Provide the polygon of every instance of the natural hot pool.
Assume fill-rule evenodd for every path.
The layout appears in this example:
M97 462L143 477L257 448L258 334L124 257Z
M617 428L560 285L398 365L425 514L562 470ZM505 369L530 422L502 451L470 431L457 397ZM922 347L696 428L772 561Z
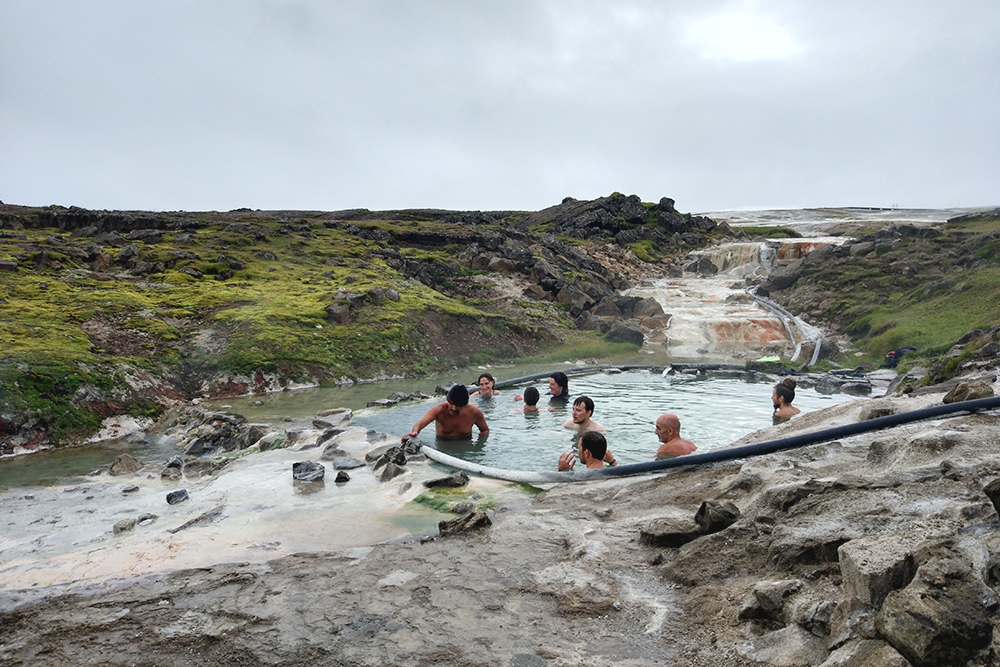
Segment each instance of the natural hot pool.
M606 427L609 446L621 464L652 461L658 444L654 431L654 421L663 412L673 412L680 417L682 436L693 441L701 452L729 445L746 434L772 425L771 391L776 381L773 377L745 379L677 374L667 376L642 370L622 373L597 373L569 377L571 400L584 394L595 400L594 420ZM575 432L561 426L571 416L572 402L550 405L546 396L547 382L543 379L502 390L500 396L484 399L471 399L483 412L490 427L488 438L469 441L436 440L433 423L420 433L421 440L447 454L490 467L541 472L555 470L559 453L575 448ZM392 408L367 409L356 413L354 424L399 436L406 433L435 401L403 402ZM826 395L800 386L794 402L804 414L856 398L845 394ZM543 394L538 415L523 415L523 403L513 400L528 386L535 386Z

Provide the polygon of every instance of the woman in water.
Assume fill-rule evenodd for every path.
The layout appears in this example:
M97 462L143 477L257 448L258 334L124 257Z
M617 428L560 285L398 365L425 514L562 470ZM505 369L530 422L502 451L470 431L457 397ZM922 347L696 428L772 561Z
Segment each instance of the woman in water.
M802 411L791 404L795 396L796 381L792 378L786 377L778 384L774 388L772 395L772 401L774 409L773 416L773 420L775 424L789 420L793 416L798 414Z
M478 390L471 395L474 397L488 398L500 394L500 392L495 390L494 388L496 381L494 377L490 373L484 372L479 376L478 381L479 390Z
M557 372L551 374L548 379L550 402L564 403L569 398L568 379L565 373ZM523 400L522 395L515 395L515 401Z

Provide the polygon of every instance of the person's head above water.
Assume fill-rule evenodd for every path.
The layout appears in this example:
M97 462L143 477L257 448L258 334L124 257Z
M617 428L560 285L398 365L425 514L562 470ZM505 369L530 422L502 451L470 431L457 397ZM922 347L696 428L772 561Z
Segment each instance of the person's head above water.
M595 408L593 400L587 396L580 396L573 401L574 412L574 421L580 422L592 416ZM579 414L580 419L577 418Z
M549 377L549 384L550 394L554 397L566 397L569 395L568 386L568 378L563 372L554 372Z
M534 387L529 387L525 389L523 397L526 405L531 406L536 405L540 397L538 390Z
M489 391L493 390L496 382L495 378L490 373L484 372L478 378L477 382L480 392Z
M583 460L583 450L587 450L593 459L599 461L603 460L607 452L607 441L604 434L596 431L589 431L580 438L578 456Z
M790 405L793 401L795 397L795 389L797 385L796 381L790 377L786 377L778 384L774 388L772 396L772 402L776 411L782 404Z
M469 403L469 393L467 387L463 384L455 384L449 390L447 394L447 402L452 405L461 408L465 406Z
M655 432L660 442L668 442L674 438L679 437L680 431L680 422L678 416L672 413L667 413L659 416L655 423Z

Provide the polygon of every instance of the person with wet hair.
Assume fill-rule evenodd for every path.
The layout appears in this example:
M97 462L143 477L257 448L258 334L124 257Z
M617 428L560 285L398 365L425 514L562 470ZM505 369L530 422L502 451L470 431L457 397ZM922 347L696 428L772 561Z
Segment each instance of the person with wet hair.
M572 411L572 417L563 424L564 428L575 429L582 433L589 431L605 431L604 427L592 419L592 415L595 407L593 400L587 396L581 396L574 400Z
M774 410L773 415L773 420L775 424L787 421L793 416L799 414L802 410L792 405L795 395L796 381L790 377L786 377L774 387L772 394L772 402Z
M565 373L557 371L550 375L548 383L551 397L549 401L565 401L569 399L568 378Z
M539 414L539 409L537 405L540 398L540 394L536 388L532 386L525 389L523 399L525 403L523 410L523 414Z
M477 382L479 389L472 394L473 397L489 398L500 394L500 392L495 390L494 388L496 381L494 377L489 372L485 372L479 375Z
M446 401L436 405L429 410L414 425L412 430L403 436L403 440L408 436L417 437L420 431L432 422L436 424L437 437L444 439L463 439L471 437L473 425L478 428L480 439L489 434L489 428L482 412L478 407L469 403L469 393L467 387L463 384L454 384L448 392Z
M565 373L557 371L550 375L548 381L550 399L550 403L564 403L569 397L568 382L568 378ZM515 401L523 400L522 395L515 395Z
M618 464L608 448L604 434L594 431L589 431L579 439L577 453L565 452L560 455L558 462L558 471L571 471L575 465L577 456L587 469L603 469L606 462L610 467Z
M693 442L680 437L680 421L676 414L670 413L665 413L656 420L655 431L660 444L656 454L656 459L666 459L689 454L697 449Z

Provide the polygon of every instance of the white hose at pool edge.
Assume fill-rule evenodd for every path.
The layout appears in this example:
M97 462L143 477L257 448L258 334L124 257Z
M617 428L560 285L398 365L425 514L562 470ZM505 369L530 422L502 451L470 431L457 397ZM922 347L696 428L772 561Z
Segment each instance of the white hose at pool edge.
M503 469L480 465L446 454L424 444L419 451L431 459L442 464L479 475L508 481L528 484L545 483L555 483L571 481L579 481L598 477L599 470L555 472L533 472Z

